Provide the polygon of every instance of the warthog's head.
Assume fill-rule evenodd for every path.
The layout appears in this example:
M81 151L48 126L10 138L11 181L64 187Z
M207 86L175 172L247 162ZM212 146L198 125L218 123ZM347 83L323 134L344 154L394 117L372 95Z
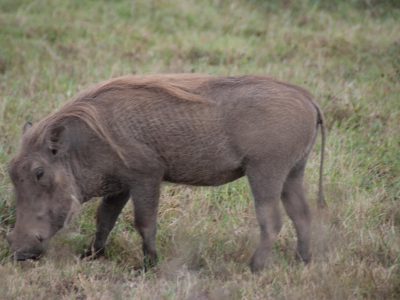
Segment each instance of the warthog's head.
M61 127L52 129L50 135L44 138L42 142L37 142L38 137L34 136L28 125L24 129L24 135L20 152L10 163L9 172L15 189L16 199L16 221L15 228L7 237L16 260L38 259L45 249L48 241L55 233L66 225L79 207L80 203L76 184L71 171L63 161L63 152L68 145L63 136L65 129Z

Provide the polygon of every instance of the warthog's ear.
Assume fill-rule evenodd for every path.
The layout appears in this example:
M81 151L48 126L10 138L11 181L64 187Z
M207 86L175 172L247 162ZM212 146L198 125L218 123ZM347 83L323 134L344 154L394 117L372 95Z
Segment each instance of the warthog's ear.
M48 138L48 146L50 150L53 155L65 154L67 151L69 147L69 143L67 135L67 130L65 126L64 125L60 125L51 129Z
M23 127L23 131L22 129L23 134L25 134L27 130L31 128L32 127L32 123L28 121L28 122L25 123Z

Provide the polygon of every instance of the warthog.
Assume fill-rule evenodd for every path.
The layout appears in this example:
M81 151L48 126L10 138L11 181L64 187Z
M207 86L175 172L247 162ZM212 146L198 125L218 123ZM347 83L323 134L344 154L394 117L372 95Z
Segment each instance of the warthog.
M322 147L319 188L319 205L324 206L322 190L322 173L324 142L324 128L321 110L307 91L296 86L265 77L246 76L242 77L215 77L204 75L159 75L153 76L126 76L104 82L82 93L59 110L35 124L25 126L20 151L10 163L9 172L16 191L16 224L14 230L7 236L16 260L35 259L41 255L49 239L69 222L81 204L94 197L103 197L97 212L97 231L93 242L85 254L94 257L104 254L106 240L126 202L131 197L134 204L135 226L142 238L145 265L154 265L157 260L155 237L157 212L161 183L165 181L192 185L213 186L225 184L246 175L254 197L256 213L260 228L260 242L250 262L251 271L257 271L263 268L272 244L281 228L279 205L280 199L294 224L298 237L297 256L307 264L310 260L310 212L303 190L303 179L306 162L316 139L318 127L322 130Z

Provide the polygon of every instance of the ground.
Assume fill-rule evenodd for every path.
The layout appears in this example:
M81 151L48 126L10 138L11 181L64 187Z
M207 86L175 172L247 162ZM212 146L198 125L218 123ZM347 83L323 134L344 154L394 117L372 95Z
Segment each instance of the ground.
M0 8L0 299L319 299L400 299L400 6L397 0L357 0L348 1L308 0L303 1L219 0L57 1L45 0L1 0ZM309 162L306 179L307 192L313 212L313 262L307 267L294 260L295 236L293 228L287 217L266 270L257 275L250 274L247 264L257 243L258 231L251 195L245 179L217 188L197 188L165 184L162 191L157 243L161 260L159 266L146 274L135 270L142 262L140 238L131 226L133 219L131 205L125 208L108 243L107 258L96 261L80 261L79 256L95 232L94 215L98 201L94 200L83 207L80 216L51 242L48 254L39 262L13 263L5 236L15 222L13 189L7 174L7 163L16 152L25 120L36 121L59 107L84 87L111 77L131 73L141 74L196 72L222 75L262 74L300 85L311 91L325 112L328 130L324 179L328 208L320 212L316 207L320 144L315 148Z

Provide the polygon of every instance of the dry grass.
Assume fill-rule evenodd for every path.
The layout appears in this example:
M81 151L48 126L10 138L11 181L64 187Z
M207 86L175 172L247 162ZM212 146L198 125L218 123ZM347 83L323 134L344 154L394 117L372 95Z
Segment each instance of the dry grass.
M28 1L2 0L0 7L0 299L126 299L396 299L400 298L400 136L400 8L397 1L354 0L350 1L260 1L256 0L212 1L155 0L149 1L58 1L42 0ZM266 74L307 87L316 97L325 111L329 129L325 181L329 208L321 213L314 209L318 172L318 150L311 158L307 172L308 193L314 210L313 235L313 263L307 267L294 261L295 234L287 218L266 270L258 275L250 274L247 264L257 242L258 232L251 195L245 179L217 188L197 188L164 185L160 210L158 244L161 261L157 268L145 274L137 271L142 259L140 240L132 228L132 208L126 206L109 241L106 259L91 262L79 261L79 255L89 242L94 232L95 201L85 205L80 216L69 228L54 239L47 255L39 262L13 263L4 237L15 221L12 188L6 173L7 163L15 152L23 123L27 120L37 120L58 107L84 86L114 76L130 73L188 72L192 71L223 75Z

